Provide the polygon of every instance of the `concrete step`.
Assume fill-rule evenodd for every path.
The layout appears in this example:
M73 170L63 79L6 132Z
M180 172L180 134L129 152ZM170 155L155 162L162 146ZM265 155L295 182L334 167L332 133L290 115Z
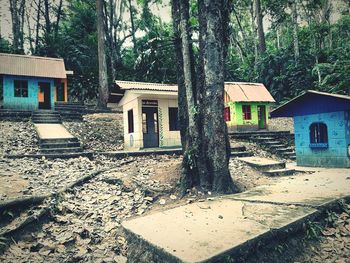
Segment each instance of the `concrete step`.
M36 120L34 121L33 122L33 123L42 124L60 124L63 122L60 120Z
M282 143L279 141L265 141L264 144L268 146L279 145Z
M246 151L246 147L244 146L234 146L236 147L231 147L231 152L241 152Z
M43 153L50 153L54 154L61 153L72 153L81 152L84 150L80 147L69 147L65 148L43 148L40 150L42 154Z
M49 144L56 143L79 143L79 140L75 137L71 138L61 139L40 139L39 143L41 144L45 144L45 143Z
M280 153L284 154L282 153L292 152L293 150L293 148L287 147L284 146L284 148L280 148L274 149L276 152Z
M275 145L271 145L268 147L272 150L278 151L277 150L286 148L286 145L281 144L277 144Z
M246 157L253 156L253 153L249 151L244 151L240 152L232 152L230 153L230 157Z
M295 173L295 169L285 168L281 169L275 169L264 171L263 174L270 176L284 176L291 175Z
M253 137L252 140L260 142L263 141L263 142L268 141L275 141L275 138L273 137L262 137L258 136L260 137Z
M265 158L255 157L243 157L238 159L246 163L252 167L258 170L263 172L265 171L279 169L284 169L286 166L285 162L281 162Z
M44 149L53 148L62 148L77 147L81 147L81 146L80 142L59 142L53 143L48 142L40 144L40 148Z

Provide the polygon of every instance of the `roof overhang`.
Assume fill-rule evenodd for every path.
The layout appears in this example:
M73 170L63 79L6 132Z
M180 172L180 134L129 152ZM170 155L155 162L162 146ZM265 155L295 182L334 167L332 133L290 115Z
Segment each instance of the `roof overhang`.
M290 117L308 115L312 114L333 112L342 111L346 111L350 110L350 96L335 94L321 92L309 90L304 93L298 96L286 103L277 108L270 113L272 118L277 117Z

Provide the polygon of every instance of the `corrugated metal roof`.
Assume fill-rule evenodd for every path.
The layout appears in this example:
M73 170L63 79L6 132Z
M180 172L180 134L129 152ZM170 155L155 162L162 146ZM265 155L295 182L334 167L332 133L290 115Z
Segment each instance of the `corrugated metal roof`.
M43 57L20 55L8 54L0 53L0 74L11 75L43 77L54 78L66 78L66 72L64 63L63 59Z
M225 90L228 94L231 100L235 102L275 102L275 101L264 85L259 83L253 83L231 82L225 82ZM141 90L162 91L166 91L177 92L178 88L176 84L170 84L148 83L142 82L120 81L118 80L114 82L123 90Z
M177 92L178 90L178 88L176 84L169 84L151 83L141 82L121 81L118 80L114 82L123 90L147 90L162 91L166 91Z
M230 101L237 102L275 102L274 98L271 95L264 85L260 83L252 83L232 82L225 82L225 90L229 96L230 97Z

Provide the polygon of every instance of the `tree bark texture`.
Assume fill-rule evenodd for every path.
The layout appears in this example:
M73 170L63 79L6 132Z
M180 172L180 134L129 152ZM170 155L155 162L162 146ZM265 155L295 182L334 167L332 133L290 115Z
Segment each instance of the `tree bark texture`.
M175 36L175 48L176 52L179 90L179 115L181 126L181 134L184 156L182 167L181 185L183 190L196 186L200 187L204 190L222 193L230 193L235 191L234 185L228 169L228 149L229 145L226 125L223 118L224 107L223 103L224 87L224 58L228 35L226 29L228 19L227 2L223 0L198 0L199 20L199 54L197 71L195 68L195 59L193 53L192 42L189 27L189 0L172 0L172 8Z
M298 20L297 5L296 1L293 1L292 4L292 11L293 29L293 37L294 53L295 61L298 62L300 54L299 50L299 46L298 29Z
M107 108L107 104L109 95L108 89L107 70L106 60L105 43L104 19L103 8L103 0L96 0L97 18L97 29L98 47L98 51L99 73L99 77L98 100L98 107L102 109Z
M266 49L266 44L263 26L263 19L260 0L254 0L254 6L256 19L257 31L258 35L259 53L260 56L265 53Z

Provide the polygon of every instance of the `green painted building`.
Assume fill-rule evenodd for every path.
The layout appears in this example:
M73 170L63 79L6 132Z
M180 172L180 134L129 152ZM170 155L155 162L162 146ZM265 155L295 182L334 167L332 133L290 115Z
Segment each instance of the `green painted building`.
M268 121L269 105L275 102L274 98L271 95L264 85L259 83L249 83L229 82L225 82L225 97L224 95L225 108L224 115L229 131L253 131L263 129L268 129Z

